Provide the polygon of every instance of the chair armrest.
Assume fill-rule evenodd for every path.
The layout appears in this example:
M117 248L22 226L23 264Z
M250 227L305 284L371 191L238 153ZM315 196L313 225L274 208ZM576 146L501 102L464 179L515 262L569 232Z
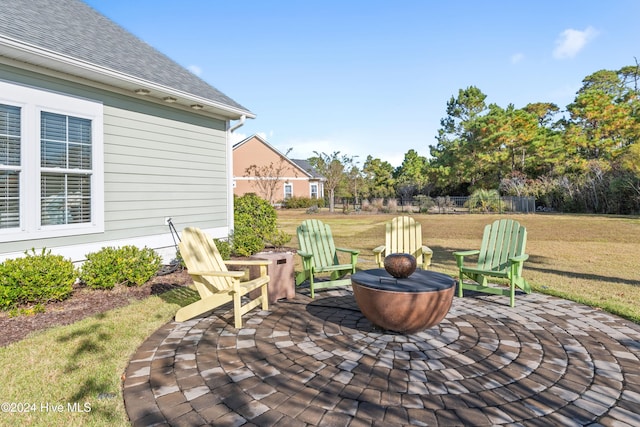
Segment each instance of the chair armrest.
M423 263L422 267L423 269L427 269L431 264L431 260L433 255L433 250L427 246L422 245L417 251L417 253L423 257Z
M224 260L223 262L227 265L239 265L244 266L242 265L251 266L257 266L268 265L272 264L272 260L261 260L255 259L253 260Z
M299 255L303 258L311 258L313 255L310 253L298 250L297 253Z
M376 264L378 264L379 268L384 266L383 255L384 254L386 250L386 246L384 244L373 249L373 252L375 256L375 260Z
M456 258L457 267L459 268L463 267L464 261L464 257L467 256L476 255L480 253L480 250L470 250L466 251L458 251L453 253L453 254Z
M360 251L359 250L355 250L342 248L336 248L337 251L352 253L350 254L355 255L359 254Z
M509 261L516 263L520 263L526 261L529 257L529 255L528 254L524 254L519 256L509 258Z
M355 274L358 255L360 251L358 250L349 249L341 248L336 248L336 251L339 251L345 253L349 253L350 255L350 263L352 267L352 275L354 272Z
M237 278L241 278L245 276L245 271L191 271L187 270L190 275L203 276L211 276L224 277Z
M453 253L455 257L459 256L463 256L461 257L467 256L479 254L481 252L478 250L469 250L467 251L457 251Z
M421 249L423 254L428 253L433 254L433 250L427 246L425 246L423 245Z

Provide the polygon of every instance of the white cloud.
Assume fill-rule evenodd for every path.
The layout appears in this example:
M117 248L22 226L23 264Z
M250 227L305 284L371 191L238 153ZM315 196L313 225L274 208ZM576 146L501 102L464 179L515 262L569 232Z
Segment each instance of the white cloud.
M198 76L200 76L201 75L203 70L202 69L200 66L196 65L190 65L186 68L194 74Z
M512 55L511 56L511 62L512 64L516 64L521 61L524 60L524 53L519 52Z
M560 59L573 58L592 40L598 35L598 31L590 26L583 31L572 29L567 29L562 32L556 42L556 47L553 52L553 58Z
M233 145L241 141L242 141L248 137L248 135L235 131L236 132L232 132L230 136L231 144Z

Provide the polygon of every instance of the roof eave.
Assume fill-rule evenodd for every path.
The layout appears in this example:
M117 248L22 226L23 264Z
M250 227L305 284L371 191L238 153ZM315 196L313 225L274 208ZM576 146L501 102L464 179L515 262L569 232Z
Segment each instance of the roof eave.
M249 111L225 104L159 84L84 61L12 39L0 35L0 55L21 62L27 63L87 79L118 88L133 93L140 89L145 89L149 92L148 96L160 99L171 98L175 99L174 104L192 107L202 113L207 112L234 120L240 119L243 115L252 119L256 116Z

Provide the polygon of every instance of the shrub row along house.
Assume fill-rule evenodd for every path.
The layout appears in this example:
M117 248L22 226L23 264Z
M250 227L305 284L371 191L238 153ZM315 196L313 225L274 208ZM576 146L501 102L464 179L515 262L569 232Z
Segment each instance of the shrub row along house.
M75 261L105 246L132 245L156 249L167 259L175 255L174 244L167 222L170 216L179 230L188 225L202 228L215 237L226 237L233 226L232 159L231 132L248 118L255 118L253 113L79 0L0 0L0 260L21 256L29 248L46 248Z

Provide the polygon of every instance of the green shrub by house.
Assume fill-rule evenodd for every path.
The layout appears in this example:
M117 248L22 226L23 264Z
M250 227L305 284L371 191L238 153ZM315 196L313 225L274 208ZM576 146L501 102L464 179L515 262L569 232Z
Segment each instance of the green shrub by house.
M142 249L130 245L118 248L110 247L105 247L98 251L87 255L87 261L81 266L80 280L90 288L99 289L112 289L117 285L138 286L143 285L156 274L161 265L161 257L153 250L146 247Z
M220 254L222 259L225 260L229 260L231 257L232 250L232 246L229 240L214 238L214 243Z
M265 248L267 242L271 242L275 241L282 245L290 240L290 236L278 231L276 222L277 216L275 209L270 203L253 193L248 193L242 196L234 198L234 230L232 236L233 254L241 256L249 256L261 251Z
M77 271L72 262L60 255L55 255L44 249L38 254L34 249L30 252L25 252L25 257L5 260L0 266L0 308L5 309L21 304L32 303L40 304L50 301L58 301L66 299L72 294L73 285L77 278Z

